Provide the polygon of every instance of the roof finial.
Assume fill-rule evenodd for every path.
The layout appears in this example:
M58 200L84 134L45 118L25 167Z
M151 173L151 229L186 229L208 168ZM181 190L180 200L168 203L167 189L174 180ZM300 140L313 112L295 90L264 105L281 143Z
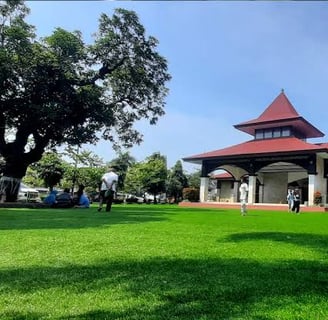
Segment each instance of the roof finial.
M282 87L281 92L282 93L284 93L284 89Z

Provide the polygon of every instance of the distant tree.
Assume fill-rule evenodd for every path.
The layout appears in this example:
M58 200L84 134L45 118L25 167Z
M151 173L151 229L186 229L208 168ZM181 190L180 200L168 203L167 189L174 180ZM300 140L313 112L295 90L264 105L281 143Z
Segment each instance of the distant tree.
M132 156L131 156L129 152L118 152L118 157L114 159L109 162L109 165L115 167L116 171L117 172L119 176L118 187L119 191L124 189L124 183L125 179L128 169L136 163L136 159Z
M182 165L181 161L177 161L174 167L170 170L168 174L167 185L167 196L175 198L174 199L175 203L182 199L182 194L183 188L187 187L188 185L188 180L185 174L184 174Z
M64 168L63 161L60 156L55 152L46 152L40 161L34 165L35 170L36 170L40 178L44 180L44 185L50 189L50 192L54 186L60 183L60 181L63 177L65 169Z
M90 193L90 192L94 193L98 192L99 185L101 178L105 171L105 167L78 167L77 169L71 164L66 163L64 176L61 184L63 188L71 188L73 179L75 182L75 191L78 185L83 184L85 187L85 191Z
M128 169L125 182L125 192L143 196L146 191L154 196L154 201L156 204L156 196L160 193L165 192L167 175L166 158L159 153L155 153L145 159L145 161L137 163Z
M27 170L26 174L22 180L26 185L34 187L40 187L45 186L44 180L40 177L38 173L33 166L29 166L27 169Z
M144 176L143 163L136 163L134 164L128 168L125 179L124 188L125 193L131 194L139 196L143 196L144 192L145 192L144 185Z
M86 188L85 190L90 189L97 189L97 186L104 171L104 163L102 159L91 151L86 150L82 149L77 146L67 146L62 154L69 158L69 163L65 167L64 183L66 188L71 188L73 193L77 185L84 184ZM99 179L95 181L92 179Z
M198 170L192 173L188 174L187 173L188 185L189 187L199 189L200 187L200 182L201 172L202 171Z
M35 28L24 20L29 11L23 0L13 0L0 2L0 154L4 159L3 175L0 181L0 191L6 192L6 201L14 201L17 197L19 183L24 176L29 165L40 160L47 147L52 148L63 144L78 145L97 142L100 138L113 142L114 147L120 145L128 147L142 141L142 136L133 127L135 121L148 118L152 125L164 114L165 98L168 91L165 85L170 78L167 68L167 62L157 51L158 41L152 37L148 37L135 12L117 8L112 17L102 14L99 20L99 29L92 45L84 45L80 31L69 32L58 27L51 35L38 40L34 32ZM7 130L12 130L14 134L11 140L6 139Z
M147 158L145 162L143 162L141 172L142 170L143 189L154 196L154 204L158 200L156 199L157 195L166 191L167 167L166 161L166 157L161 155L159 153L155 153Z

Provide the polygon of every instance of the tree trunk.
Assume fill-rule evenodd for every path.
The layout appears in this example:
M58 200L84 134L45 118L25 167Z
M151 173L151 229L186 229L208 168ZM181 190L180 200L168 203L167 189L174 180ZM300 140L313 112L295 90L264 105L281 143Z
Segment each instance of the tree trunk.
M21 179L14 178L12 177L2 176L0 180L0 188L1 202L5 201L6 202L15 202L17 199L21 181Z
M16 140L12 142L6 143L4 137L5 131L0 129L0 152L4 159L5 163L0 181L0 196L1 201L12 202L17 201L17 198L20 187L21 180L25 176L27 168L30 164L40 160L44 151L45 147L49 141L48 137L41 138L37 135L34 135L35 141L35 147L28 152L24 152L30 132L22 127L16 131Z
M27 169L27 165L22 161L22 157L18 157L16 160L11 157L7 157L9 158L5 158L6 162L3 171L3 175L0 180L0 188L1 202L5 201L6 202L13 202L17 201L17 198L20 187L21 180L25 175Z

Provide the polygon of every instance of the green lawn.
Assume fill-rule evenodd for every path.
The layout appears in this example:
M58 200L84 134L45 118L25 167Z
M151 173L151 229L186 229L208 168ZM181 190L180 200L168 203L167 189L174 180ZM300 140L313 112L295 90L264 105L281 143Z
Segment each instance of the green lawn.
M245 217L241 217L238 210L180 208L173 205L114 205L112 214L98 213L95 207L87 209L0 209L0 319L59 319L145 319L164 320L179 319L188 320L239 319L272 320L285 319L328 320L328 213L304 213L298 216L286 212L254 211Z

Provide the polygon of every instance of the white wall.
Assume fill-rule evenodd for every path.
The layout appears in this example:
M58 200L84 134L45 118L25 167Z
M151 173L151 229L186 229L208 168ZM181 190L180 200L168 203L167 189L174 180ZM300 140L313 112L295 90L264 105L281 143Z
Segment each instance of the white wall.
M224 202L232 202L233 200L233 190L231 187L232 181L221 181L221 185L220 194L219 200L218 198L217 201Z
M263 202L266 203L275 203L277 204L282 203L286 203L287 185L288 183L287 178L287 174L285 173L264 173L263 175L264 189Z

